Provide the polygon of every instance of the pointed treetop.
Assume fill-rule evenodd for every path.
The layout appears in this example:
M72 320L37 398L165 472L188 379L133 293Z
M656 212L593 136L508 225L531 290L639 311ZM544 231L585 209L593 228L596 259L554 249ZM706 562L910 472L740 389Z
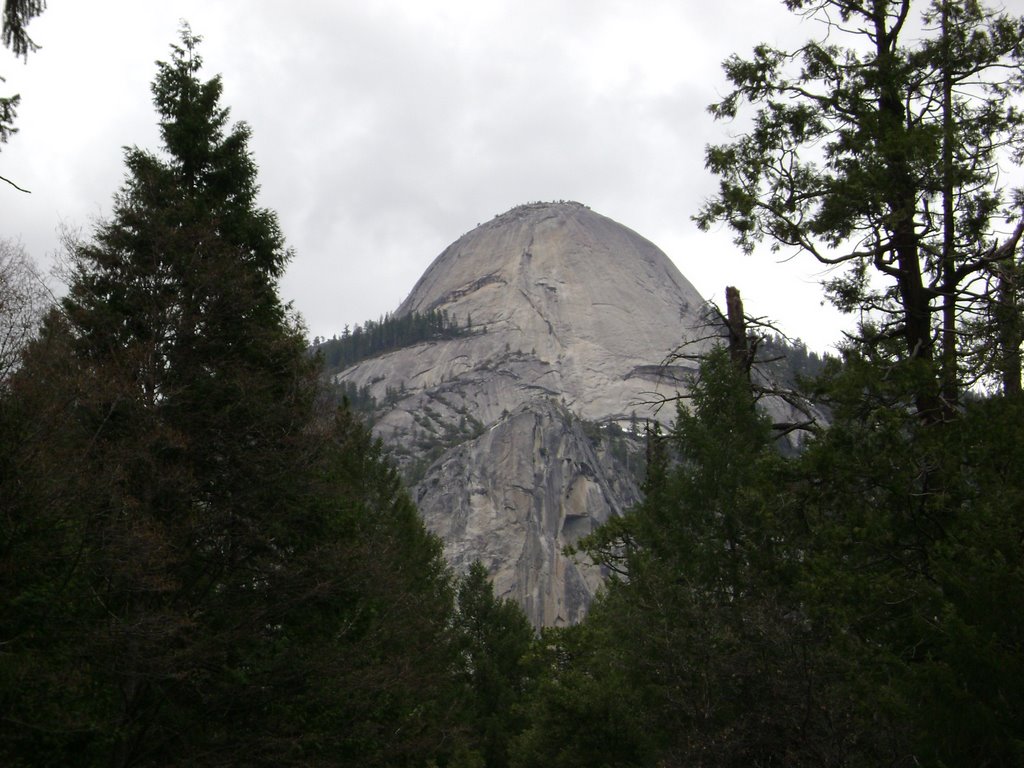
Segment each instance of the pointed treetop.
M202 38L194 34L188 24L183 22L180 31L180 44L171 46L172 53L170 61L157 61L158 73L151 87L155 107L160 119L161 136L174 170L180 173L185 184L198 190L215 189L251 201L256 193L256 170L247 148L250 132L246 123L238 123L228 129L230 110L220 105L223 88L219 74L204 82L199 76L203 61L197 50Z

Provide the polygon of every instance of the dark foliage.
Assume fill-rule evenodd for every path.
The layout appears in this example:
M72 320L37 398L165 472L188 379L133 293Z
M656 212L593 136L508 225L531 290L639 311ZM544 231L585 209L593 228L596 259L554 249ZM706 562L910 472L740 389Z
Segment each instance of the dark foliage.
M378 443L350 412L325 409L319 370L275 285L289 257L273 213L256 207L256 167L247 149L248 127L229 125L219 79L199 81L198 39L186 29L169 62L161 63L153 89L165 151L127 150L128 177L109 220L98 225L91 240L74 245L71 288L59 312L53 312L0 399L0 761L5 765L159 766L164 765L419 765L445 752L445 734L454 727L455 646L451 639L453 592L438 542L428 534Z
M387 315L379 321L368 320L362 325L357 325L349 332L348 327L342 336L316 344L314 348L322 356L327 372L338 372L364 359L427 341L455 338L472 331L471 321L467 320L467 326L461 326L444 312L435 309L424 313L412 312L397 316Z
M485 567L477 560L458 586L456 623L462 687L459 697L462 717L467 729L463 759L473 756L489 768L504 768L509 765L509 750L513 739L525 725L524 709L530 689L528 658L534 635L533 629L521 608L513 601L495 596Z

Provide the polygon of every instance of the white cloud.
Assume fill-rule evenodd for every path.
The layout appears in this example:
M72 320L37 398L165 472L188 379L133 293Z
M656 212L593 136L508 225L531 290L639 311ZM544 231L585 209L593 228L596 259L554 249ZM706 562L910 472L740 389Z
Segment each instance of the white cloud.
M22 91L21 132L0 154L0 172L33 189L31 197L4 190L0 234L20 236L38 259L56 248L55 227L61 219L83 225L104 212L123 177L122 145L157 146L149 89L156 59L166 58L182 17L202 36L207 75L221 73L233 119L250 122L265 204L276 210L296 257L281 288L306 318L312 334L327 335L395 308L436 254L465 231L516 204L532 200L576 199L638 231L664 249L703 293L721 296L726 284L738 284L752 307L781 319L787 329L823 347L838 336L836 321L820 309L814 264L776 265L771 256L738 258L726 234L702 235L689 219L715 183L703 170L703 146L727 137L728 126L714 125L704 110L725 86L718 65L732 51L744 53L763 38L773 42L809 36L778 4L731 0L701 5L666 0L626 3L619 0L375 0L308 0L292 3L192 0L167 5L124 0L98 0L85 4L52 4L32 26L33 36L46 47L24 66L0 57L8 91Z

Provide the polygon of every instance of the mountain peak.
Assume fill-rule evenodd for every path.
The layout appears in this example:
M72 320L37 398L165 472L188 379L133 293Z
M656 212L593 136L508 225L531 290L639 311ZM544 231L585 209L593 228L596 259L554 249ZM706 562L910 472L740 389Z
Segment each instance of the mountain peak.
M431 340L360 362L339 374L342 381L368 390L382 404L374 429L392 448L409 479L428 527L443 538L448 559L460 570L479 558L492 570L497 593L516 597L536 625L571 623L580 619L601 577L565 557L561 550L610 516L621 513L639 498L635 483L620 481L631 473L618 464L641 450L639 438L629 438L634 425L657 417L649 403L659 393L670 396L686 384L686 372L678 365L669 378L661 365L678 345L704 336L703 299L660 249L632 230L574 201L519 205L468 232L445 249L428 268L395 314L441 311L469 329L455 338ZM616 435L617 449L605 439Z
M576 404L585 418L606 419L640 398L649 381L639 388L629 381L631 371L657 366L702 323L703 299L661 250L632 230L575 202L521 204L462 236L436 258L401 305L397 313L439 310L487 329L489 338L477 338L472 344L477 354L497 343L498 347L530 351L558 371L566 400Z

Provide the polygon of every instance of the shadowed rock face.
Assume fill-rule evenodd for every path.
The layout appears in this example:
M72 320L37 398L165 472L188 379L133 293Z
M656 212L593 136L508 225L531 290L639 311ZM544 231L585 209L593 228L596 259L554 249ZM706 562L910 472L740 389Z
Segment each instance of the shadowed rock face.
M628 433L634 425L656 417L648 404L654 393L671 394L685 385L686 364L675 364L666 377L659 368L669 352L686 340L702 336L702 298L661 251L638 234L576 203L522 205L471 231L447 248L429 267L396 314L443 310L463 324L471 319L473 331L459 338L420 344L366 360L342 372L338 379L369 386L380 403L390 388L393 400L383 407L375 427L415 484L413 492L428 527L443 538L448 559L460 570L478 558L492 571L496 593L516 598L536 625L560 625L581 620L601 575L563 555L562 550L612 515L621 513L639 498L630 470L636 470L641 441Z

